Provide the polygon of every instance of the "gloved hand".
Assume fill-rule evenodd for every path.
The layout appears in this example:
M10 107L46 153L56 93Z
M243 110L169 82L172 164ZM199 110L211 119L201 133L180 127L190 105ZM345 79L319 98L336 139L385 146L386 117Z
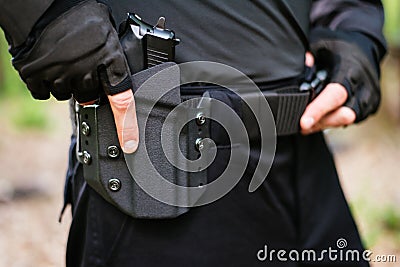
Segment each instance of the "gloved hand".
M50 23L41 33L30 50L19 55L13 59L13 65L19 72L35 99L45 100L50 97L50 92L57 100L67 100L73 95L78 102L82 103L97 99L102 88L110 95L129 89L131 86L129 69L116 32L110 20L107 6L98 3L93 0L81 2L73 7Z
M375 50L375 45L372 40L360 33L352 32L333 31L326 28L318 28L312 30L310 36L310 48L313 54L308 53L306 56L306 65L311 66L315 64L317 70L323 69L329 71L328 84L325 88L307 107L300 121L300 124L303 134L310 134L328 128L346 126L350 124L364 120L367 116L375 112L379 105L380 99L379 76L379 57Z
M348 93L344 86L338 83L329 83L307 107L300 121L301 131L304 134L309 134L320 131L327 128L346 126L350 124L354 123L356 116L355 112L350 108L343 105L347 99ZM313 56L310 52L306 52L306 66L313 67L315 61Z
M108 96L113 112L121 146L125 153L132 153L137 149L138 141L138 133L136 115L129 68L122 48L119 41L118 35L112 24L107 6L94 0L81 1L49 22L35 39L33 45L23 48L13 59L13 64L28 87L32 95L36 99L45 100L49 98L51 93L57 100L67 100L72 96L80 103L88 103L99 98L103 89ZM50 8L57 11L57 3L72 3L56 0ZM130 115L125 116L129 107Z
M375 113L379 105L380 101L379 68L379 62L372 48L368 44L373 42L369 38L360 33L353 32L335 31L325 28L318 28L311 31L310 40L310 48L315 58L315 62L317 69L324 69L328 71L329 75L329 82L341 84L346 89L348 96L344 105L354 110L356 114L356 122L362 121L371 114Z

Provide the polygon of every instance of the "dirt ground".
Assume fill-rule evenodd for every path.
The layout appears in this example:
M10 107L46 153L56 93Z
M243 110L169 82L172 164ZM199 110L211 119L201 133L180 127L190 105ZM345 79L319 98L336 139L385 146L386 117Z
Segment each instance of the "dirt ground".
M5 116L0 116L0 130L2 137L0 141L0 267L29 267L64 266L65 249L71 217L68 209L65 214L62 223L58 224L58 218L63 202L62 196L64 179L67 164L67 153L70 129L66 104L52 102L48 104L51 115L51 128L45 131L25 133L14 129L8 125ZM400 177L399 173L400 143L398 132L392 133L387 136L380 136L373 121L358 127L350 127L345 130L336 130L328 133L331 146L334 152L345 193L350 202L376 206L378 210L383 205L388 204L400 207ZM383 232L379 232L371 248L375 253L397 255L397 261L400 261L400 247ZM354 211L363 236L368 236L372 230L368 218L368 212L359 211L356 204ZM397 267L399 263L374 263L373 267ZM370 134L364 138L366 130ZM357 140L357 145L352 144Z
M0 162L0 266L20 267L53 266L64 266L65 248L71 217L67 211L62 223L58 224L58 218L63 202L63 184L67 163L67 154L70 128L66 104L54 104L48 104L52 111L51 123L53 127L43 132L30 132L26 134L6 126L7 122L1 119Z

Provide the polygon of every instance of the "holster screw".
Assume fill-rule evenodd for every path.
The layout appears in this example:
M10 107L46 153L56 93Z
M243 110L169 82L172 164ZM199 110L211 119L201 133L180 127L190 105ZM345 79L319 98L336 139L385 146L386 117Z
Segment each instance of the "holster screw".
M198 113L196 117L196 123L200 126L205 124L206 120L206 118L204 114L202 113Z
M196 149L199 151L203 150L204 148L204 142L202 138L198 138L197 140L196 138L195 145Z
M114 178L109 180L109 189L114 192L118 192L121 188L121 181L118 179L117 179Z
M112 145L107 148L107 152L109 157L114 159L119 157L120 153L120 149L116 146Z
M83 154L83 163L87 165L90 165L92 160L90 153L86 151L84 151Z
M82 130L81 130L83 135L85 136L89 136L90 134L90 129L89 125L85 122L83 122L82 125Z

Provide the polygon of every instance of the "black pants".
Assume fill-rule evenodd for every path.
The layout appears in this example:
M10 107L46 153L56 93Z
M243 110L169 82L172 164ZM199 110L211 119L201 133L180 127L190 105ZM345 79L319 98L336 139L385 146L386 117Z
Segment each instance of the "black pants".
M82 266L253 266L369 266L365 261L349 261L341 260L337 240L341 238L347 240L347 245L343 250L343 256L348 249L359 251L360 258L363 250L359 236L339 183L332 157L325 143L323 135L319 133L307 137L298 135L278 138L277 151L272 169L263 185L254 193L247 192L252 171L257 161L257 150L252 151L252 158L245 176L231 192L220 200L206 206L191 209L187 214L172 220L137 220L127 216L105 201L84 182L81 167L73 159L71 169L68 196L72 203L73 217L67 249L67 266L75 267ZM217 175L229 156L229 152L220 149L212 171ZM313 249L316 253L316 261L306 255L302 261L302 252L306 249ZM330 248L338 251L330 258L321 252ZM288 252L280 257L286 257L287 261L278 260L277 253L282 248ZM262 257L266 253L258 251L265 249L269 252L264 262L258 259L257 254ZM294 252L289 255L290 250L299 251L299 256Z

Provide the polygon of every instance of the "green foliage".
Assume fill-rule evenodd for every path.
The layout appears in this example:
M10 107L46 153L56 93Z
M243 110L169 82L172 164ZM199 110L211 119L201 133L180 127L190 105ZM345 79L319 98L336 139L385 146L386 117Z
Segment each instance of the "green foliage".
M12 66L11 63L11 57L8 51L8 45L3 34L0 34L0 110L2 118L6 118L9 123L19 130L24 130L31 129L40 130L45 129L48 124L48 117L46 113L46 106L41 102L33 100L25 85L21 80L18 74Z
M400 245L400 209L396 208L392 205L391 205L384 208L381 214L381 223L383 228L388 234L392 239L395 244Z
M349 203L352 214L354 214L356 221L362 222L361 233L361 237L364 244L367 248L373 247L378 241L383 227L379 224L379 210L371 203L362 199L357 199L357 200Z
M400 244L400 208L397 207L390 203L378 205L363 198L361 198L350 203L350 208L357 221L361 222L361 234L363 242L367 248L372 248L383 240L390 240L391 243Z
M386 230L396 232L400 232L400 210L392 206L387 206L389 207L385 207L382 212L381 221Z
M42 105L44 104L33 100L27 101L15 99L15 104L19 107L15 111L11 116L11 122L13 126L19 130L43 130L47 128L48 124L48 116L46 112L46 108Z
M396 0L383 0L384 7L385 11L385 35L390 45L395 46L400 46L400 1Z
M25 84L21 80L16 70L12 67L11 60L11 56L8 52L8 45L1 30L0 33L0 99L10 96L14 96L23 94L27 90ZM26 94L22 96L28 99L28 98Z

